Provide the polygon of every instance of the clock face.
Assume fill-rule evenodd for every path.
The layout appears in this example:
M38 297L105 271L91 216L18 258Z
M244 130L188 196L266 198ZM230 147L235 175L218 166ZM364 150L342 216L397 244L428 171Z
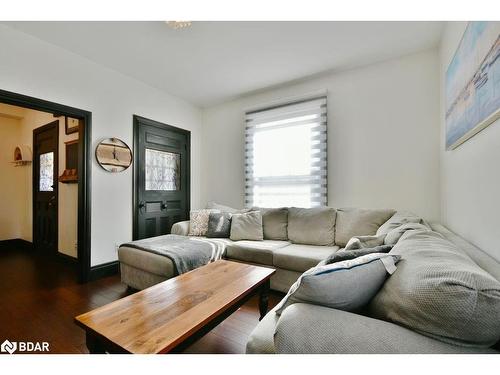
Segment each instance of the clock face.
M121 172L128 168L132 161L132 152L126 143L116 138L106 138L100 142L96 148L96 158L99 165L107 171L112 172Z

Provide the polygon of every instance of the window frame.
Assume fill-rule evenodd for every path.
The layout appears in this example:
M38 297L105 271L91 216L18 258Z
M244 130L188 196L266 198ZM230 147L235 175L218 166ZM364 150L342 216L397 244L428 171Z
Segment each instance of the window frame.
M328 202L327 179L327 95L318 95L299 100L291 101L281 104L245 112L245 207L252 207L258 205L254 192L256 186L267 186L283 184L290 186L310 185L311 189L309 197L310 203L309 207L326 206ZM281 128L286 128L305 124L310 125L311 133L310 145L311 149L311 165L309 174L305 175L275 176L267 176L255 177L253 169L255 161L254 137L257 132ZM304 114L311 113L318 117L312 119L299 120ZM300 206L297 204L289 204L293 206ZM286 121L294 118L298 120Z

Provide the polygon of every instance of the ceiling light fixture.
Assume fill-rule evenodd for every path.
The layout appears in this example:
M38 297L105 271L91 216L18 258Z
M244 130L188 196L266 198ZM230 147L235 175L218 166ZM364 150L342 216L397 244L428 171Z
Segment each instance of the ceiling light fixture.
M175 30L180 29L186 28L191 26L191 21L166 21L167 25L171 28Z

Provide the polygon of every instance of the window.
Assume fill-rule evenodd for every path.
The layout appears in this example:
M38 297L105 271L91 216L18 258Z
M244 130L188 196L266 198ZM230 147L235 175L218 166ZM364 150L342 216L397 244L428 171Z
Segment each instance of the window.
M246 192L246 207L256 206L265 207L284 207L288 206L311 207L326 205L327 201L327 126L326 97L322 97L263 110L246 113L246 156L245 160Z

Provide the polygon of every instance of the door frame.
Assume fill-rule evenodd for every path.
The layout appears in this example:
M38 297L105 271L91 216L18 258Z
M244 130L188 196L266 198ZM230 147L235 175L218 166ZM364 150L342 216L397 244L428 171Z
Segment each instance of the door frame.
M156 121L140 116L134 114L133 119L133 199L132 206L133 212L133 240L138 240L138 219L139 209L137 200L139 193L139 186L138 182L139 174L139 132L141 125L151 126L166 130L177 132L186 135L187 139L187 163L186 167L187 175L187 210L190 211L191 179L191 172L190 168L191 156L191 131Z
M92 162L91 143L92 113L88 111L40 99L0 89L0 103L8 104L41 111L52 113L56 116L67 116L82 119L84 120L84 126L79 127L79 136L78 151L79 155L78 166L78 232L77 239L78 243L77 248L78 279L81 283L89 281L91 270L90 262L91 250L91 168Z
M54 177L54 190L57 202L56 219L57 236L59 235L59 226L58 222L59 214L59 189L57 180L59 171L59 120L55 120L43 126L33 129L32 152L33 157L32 170L32 244L35 249L35 232L36 214L35 216L36 208L36 204L35 199L39 181L36 178L36 170L40 167L35 166L35 156L37 153L37 148L35 140L37 135L51 128L55 127L56 131L56 149L54 161L55 166L58 173ZM56 238L56 245L55 254L59 252L58 245L58 237Z

